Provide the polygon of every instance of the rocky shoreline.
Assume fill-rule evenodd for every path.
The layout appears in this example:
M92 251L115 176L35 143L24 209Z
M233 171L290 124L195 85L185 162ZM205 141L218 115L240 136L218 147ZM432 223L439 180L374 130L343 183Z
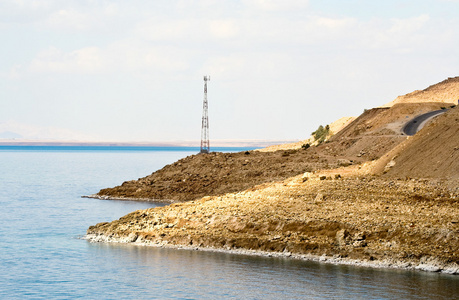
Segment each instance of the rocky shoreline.
M102 223L89 227L86 238L93 242L118 242L257 255L283 256L334 263L419 270L452 274L459 274L459 128L459 111L457 107L438 117L411 138L400 135L399 130L408 116L439 105L418 103L408 104L399 103L387 108L369 109L328 141L318 146L267 153L251 151L232 154L214 153L187 157L146 177L126 182L115 188L101 190L94 198L104 199L171 199L182 202L133 212L115 221Z
M209 247L196 247L164 243L154 243L146 241L136 242L132 242L127 238L116 238L91 234L83 236L83 239L93 243L117 243L130 244L138 246L157 247L162 248L181 249L193 251L203 251L225 253L236 255L244 255L266 257L279 257L324 263L339 265L346 265L360 267L410 270L414 270L430 272L437 272L452 275L459 275L459 265L455 264L447 264L426 258L422 261L395 259L389 259L381 261L375 261L352 259L341 257L337 255L332 257L325 255L297 254L289 252L272 252L256 250L240 249L229 249Z
M80 197L83 198L87 198L101 200L108 200L129 201L134 201L151 202L164 204L177 203L182 201L165 199L161 199L143 198L130 197L114 196L100 195L96 194L92 194L90 195L84 195Z
M298 176L284 181L260 185L248 191L204 198L195 201L136 211L110 223L104 222L90 227L85 238L92 242L116 242L168 247L268 256L281 256L332 263L384 268L413 269L459 275L459 222L458 189L446 189L441 182L434 183L428 180L396 180L388 181L375 176L342 178L328 175L326 180L321 180L321 176Z

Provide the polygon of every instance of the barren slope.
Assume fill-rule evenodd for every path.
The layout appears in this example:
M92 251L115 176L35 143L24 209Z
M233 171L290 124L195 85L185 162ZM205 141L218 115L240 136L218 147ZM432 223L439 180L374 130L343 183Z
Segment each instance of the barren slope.
M423 90L418 90L408 94L398 97L394 100L384 105L384 107L388 107L392 106L397 103L414 103L437 102L442 102L448 104L458 104L459 96L459 77L453 77L431 86Z
M309 171L335 168L341 165L354 164L377 159L387 153L407 138L401 132L401 128L409 119L426 112L436 110L445 105L441 102L430 102L426 103L398 103L390 107L369 109L342 129L323 144L306 150L302 149L271 151L266 152L252 151L245 153L213 153L206 155L192 155L140 179L128 181L117 187L104 189L97 194L98 197L120 198L130 198L150 200L158 200L181 201L192 200L204 196L217 195L244 190L258 184L280 180ZM459 82L459 77L444 81L425 90L429 96L440 94L435 99L442 99L442 93L452 93ZM347 122L337 122L342 126ZM297 148L298 144L293 146Z
M203 196L220 195L230 192L235 192L244 190L258 184L281 180L307 172L323 169L337 168L342 165L355 164L376 159L380 157L407 138L392 131L382 134L378 131L368 130L368 125L362 125L362 120L370 120L374 119L373 111L389 110L391 109L376 109L367 112L349 125L344 135L340 134L338 140L332 140L319 146L306 149L290 150L271 152L254 151L235 153L216 153L192 155L140 179L128 181L117 187L104 189L97 193L98 197L183 201L192 200Z
M377 159L405 140L406 136L401 134L400 129L407 120L421 113L439 108L442 103L428 103L424 104L399 104L389 108L377 108L365 111L361 116L353 121L327 142L319 146L306 149L271 151L265 152L255 151L236 153L211 153L207 155L192 155L140 179L128 181L117 187L104 189L98 193L98 197L183 201L190 200L205 196L217 195L244 190L258 184L280 180L306 172L315 170L335 168L341 165L354 164Z
M457 107L433 120L430 125L425 127L414 136L410 138L397 149L397 153L393 153L395 164L387 173L388 176L425 178L443 178L453 180L459 182L459 110Z
M197 155L186 158L144 178L125 183L120 187L100 191L100 195L147 197L171 199L193 199L201 195L209 195L198 200L134 212L112 222L100 223L87 229L87 238L94 241L137 243L149 245L168 245L197 248L213 248L237 251L255 250L305 258L345 262L351 259L373 266L393 266L459 274L459 108L455 108L440 116L410 139L401 135L400 130L404 120L426 111L438 108L439 103L401 103L388 108L379 108L366 111L327 143L307 149L264 153L253 151L247 153ZM365 164L284 178L309 170L330 169L342 164L346 159ZM367 170L381 166L379 175L390 160L393 166L383 176L368 175ZM377 162L368 161L383 156Z
M320 169L337 168L340 163L340 156L330 156L321 152L320 147L305 149L263 153L256 151L233 153L214 153L193 155L180 160L157 171L146 177L126 182L117 187L104 189L98 193L99 197L148 199L155 200L164 200L185 201L211 195L217 195L244 190L258 184L280 180L306 172ZM354 162L363 162L363 158L353 157Z

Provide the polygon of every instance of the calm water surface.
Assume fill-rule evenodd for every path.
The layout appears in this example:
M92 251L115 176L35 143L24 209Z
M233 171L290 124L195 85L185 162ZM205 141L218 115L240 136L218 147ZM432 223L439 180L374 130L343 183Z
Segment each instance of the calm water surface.
M83 235L88 227L99 222L114 220L134 210L155 206L151 203L123 201L108 201L80 198L81 195L93 194L102 188L117 185L125 181L145 176L167 164L195 152L168 149L140 151L130 149L69 150L61 149L36 149L24 151L20 149L6 149L0 147L0 299L69 299L74 298L97 299L345 299L459 299L459 277L421 272L386 270L329 265L283 258L269 258L219 253L190 251L115 244L92 244L78 238Z

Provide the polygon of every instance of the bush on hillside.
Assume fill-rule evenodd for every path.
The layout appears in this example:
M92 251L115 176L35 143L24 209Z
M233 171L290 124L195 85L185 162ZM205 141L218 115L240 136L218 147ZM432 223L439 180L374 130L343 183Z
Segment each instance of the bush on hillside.
M329 125L327 125L324 127L321 125L320 125L317 130L312 133L312 134L314 138L318 143L319 144L323 143L329 134L330 133L330 129Z

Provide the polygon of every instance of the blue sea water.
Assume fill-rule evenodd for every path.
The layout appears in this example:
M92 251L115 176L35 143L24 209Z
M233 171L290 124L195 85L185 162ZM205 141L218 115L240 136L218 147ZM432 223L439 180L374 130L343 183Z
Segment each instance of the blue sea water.
M32 148L22 147L16 148L0 147L0 299L253 299L459 299L459 276L412 271L392 270L330 265L284 258L255 257L220 253L147 247L118 244L93 244L79 238L84 235L88 227L99 222L114 220L132 211L154 206L153 203L127 201L109 201L81 198L82 195L92 194L105 187L115 186L125 181L145 176L178 159L196 153L198 149L176 148L171 149L80 148ZM236 149L221 149L228 152Z

